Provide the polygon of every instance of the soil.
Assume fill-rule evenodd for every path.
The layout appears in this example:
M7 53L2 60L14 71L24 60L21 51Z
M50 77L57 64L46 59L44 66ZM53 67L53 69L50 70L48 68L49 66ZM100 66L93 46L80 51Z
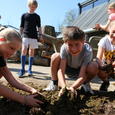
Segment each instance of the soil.
M63 91L63 94L59 98L58 95L59 91L52 91L48 92L41 90L45 87L46 87L50 79L50 69L51 68L47 67L34 66L33 68L34 72L34 76L30 77L24 76L26 77L22 78L15 77L19 80L37 89L42 95L38 95L36 98L41 100L44 101L44 104L39 107L32 107L20 104L20 103L1 97L0 98L0 115L115 115L115 81L113 80L111 80L111 84L110 89L112 89L107 92L99 92L98 88L100 84L98 79L96 82L92 81L91 85L95 93L92 95L82 92L79 88L77 91L77 95L76 95L69 91L65 88ZM9 62L8 66L12 72L14 76L17 76L17 71L18 73L19 69L20 64L10 64ZM13 90L23 95L30 95L24 91L18 90L8 85L6 81L3 79L1 79L1 83L2 83L9 87ZM74 83L73 82L73 80L67 79L68 84Z

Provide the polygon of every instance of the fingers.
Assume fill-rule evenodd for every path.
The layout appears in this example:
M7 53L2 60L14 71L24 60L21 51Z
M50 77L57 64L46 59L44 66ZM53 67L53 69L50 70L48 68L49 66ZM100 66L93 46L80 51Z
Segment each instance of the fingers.
M100 28L100 24L95 24L94 30L95 29L99 30Z
M45 103L39 100L35 101L38 103L36 104L42 104Z
M33 97L36 101L36 103L42 104L45 103L37 99L34 98L37 96L38 96L38 94L34 94L36 95L33 95Z
M69 87L68 90L69 90L76 95L77 95L77 91L72 87Z
M35 96L39 95L43 96L40 92L36 91L31 94L33 95L37 95Z
M63 89L62 88L59 92L58 96L60 97L63 93Z
M35 89L32 89L31 92L31 94L37 94L39 92Z
M34 106L41 106L39 105L44 103L40 100L34 98L39 95L37 94L33 95L24 96L24 103L25 105Z

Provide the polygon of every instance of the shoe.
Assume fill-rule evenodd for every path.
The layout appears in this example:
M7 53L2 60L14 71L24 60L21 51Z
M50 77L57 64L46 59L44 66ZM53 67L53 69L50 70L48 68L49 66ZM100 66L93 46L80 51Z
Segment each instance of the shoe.
M23 77L25 73L25 70L20 70L19 74L18 72L18 77Z
M51 81L47 87L42 90L47 91L54 91L58 90L58 86L53 84L53 81Z
M32 74L33 76L32 71L28 71L28 76L32 76Z
M94 93L92 89L91 88L89 83L85 83L87 84L83 84L81 88L81 92L82 91L86 93L89 93L93 95Z
M107 91L108 87L109 87L110 83L109 81L105 81L101 84L100 89L100 91Z

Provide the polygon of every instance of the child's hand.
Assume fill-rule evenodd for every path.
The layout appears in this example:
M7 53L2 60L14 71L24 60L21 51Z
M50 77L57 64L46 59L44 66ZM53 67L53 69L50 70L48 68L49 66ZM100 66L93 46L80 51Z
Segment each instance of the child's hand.
M38 91L36 89L32 88L31 90L31 94L38 94Z
M63 88L61 88L58 95L60 97L63 93Z
M60 97L63 93L64 89L68 87L64 87L60 89L58 96Z
M31 90L31 94L38 94L44 96L42 94L35 89L34 88Z
M100 28L101 30L100 24L96 24L94 28L95 29L99 30Z
M39 39L39 42L44 43L44 40L41 36Z
M77 91L72 87L68 87L70 88L66 88L75 94L76 95L77 95Z
M35 94L37 95L32 95L24 96L24 101L22 102L26 105L33 106L40 106L38 105L43 104L43 102L37 99L34 98L39 94Z
M113 67L115 67L115 61L112 63Z

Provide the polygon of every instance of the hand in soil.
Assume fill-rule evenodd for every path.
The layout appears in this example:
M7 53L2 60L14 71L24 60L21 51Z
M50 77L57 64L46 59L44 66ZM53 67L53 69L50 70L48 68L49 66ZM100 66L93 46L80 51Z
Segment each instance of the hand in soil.
M62 96L65 91L66 88L67 90L66 86L65 88L61 88L58 95L60 98L61 94Z
M77 92L73 87L70 87L66 89L70 91L73 93L77 96Z
M36 89L32 88L31 90L31 94L37 94L38 92Z
M39 104L41 109L44 109L44 111L47 110L47 105L48 107L49 103L46 99L42 94L39 94L34 98L41 101L44 103Z
M38 94L34 94L36 95L29 95L24 97L24 104L31 106L40 106L38 105L42 104L44 103L42 101L35 98Z
M74 101L77 99L77 95L69 90L65 87L65 88L62 89L62 93L60 97L59 98L60 102L62 102L66 100L67 101L73 102Z
M35 94L39 95L44 96L39 92L37 91L31 94L35 95Z
M74 88L70 87L71 88L66 87L64 88L62 88L59 92L58 96L60 97L66 93L64 92L71 92L69 93L73 95L73 97L77 97L77 92Z

